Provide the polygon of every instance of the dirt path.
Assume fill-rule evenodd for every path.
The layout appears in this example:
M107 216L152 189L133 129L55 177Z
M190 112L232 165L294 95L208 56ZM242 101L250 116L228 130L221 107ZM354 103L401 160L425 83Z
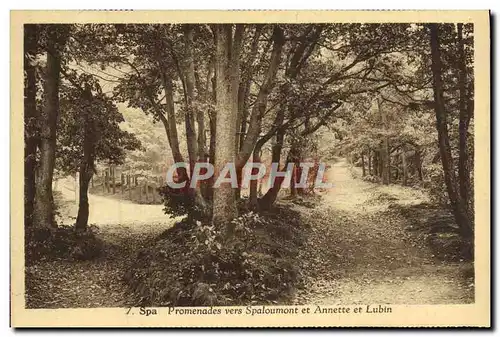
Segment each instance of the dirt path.
M296 293L295 303L306 304L427 304L466 303L473 302L474 288L470 280L465 276L472 268L471 263L454 263L439 261L432 254L425 243L418 240L415 235L405 230L405 219L388 210L388 206L395 203L409 205L427 201L426 195L417 190L400 186L382 186L365 182L354 178L348 165L344 160L334 164L328 172L329 181L334 183L333 188L325 192L320 206L307 212L305 218L311 219L312 232L301 256L306 271L304 287Z
M427 200L426 195L418 190L396 186L384 186L368 183L353 177L346 161L339 161L328 172L328 178L336 186L324 193L321 205L313 209L300 207L305 219L310 219L311 233L300 257L305 271L303 287L296 293L294 304L426 304L467 303L473 301L474 288L472 282L463 275L472 269L472 264L442 262L433 257L426 244L404 229L408 225L402 217L388 211L388 206L392 204L417 204ZM100 259L84 262L76 262L61 260L41 262L27 268L27 288L31 288L28 303L30 308L124 307L128 305L122 276L139 249L151 239L172 225L178 219L171 219L164 214L160 205L140 205L125 201L98 196L90 195L90 222L99 225L99 236L108 244L105 253ZM62 198L61 221L70 225L76 213L76 205L70 180L57 184Z
M89 206L90 211L89 218L89 224L97 224L101 225L120 224L139 225L154 223L163 223L168 224L172 222L165 215L162 205L135 204L130 201L89 194ZM61 192L64 202L66 208L62 211L63 215L60 220L64 223L69 223L73 221L72 217L76 217L77 211L77 205L75 201L75 197L74 182L70 179L62 179L58 181L56 190Z
M104 241L105 247L103 254L97 259L89 261L74 261L66 260L42 261L26 268L27 274L27 289L30 294L27 298L28 307L59 308L98 307L126 307L128 302L122 278L132 259L136 257L138 250L159 234L174 224L178 219L169 218L163 211L161 205L139 205L128 201L98 196L89 194L90 211L89 224L95 224L99 226L98 237ZM73 224L77 213L74 188L72 180L58 180L56 190L60 192L58 199L60 216L58 218L59 223L69 225Z

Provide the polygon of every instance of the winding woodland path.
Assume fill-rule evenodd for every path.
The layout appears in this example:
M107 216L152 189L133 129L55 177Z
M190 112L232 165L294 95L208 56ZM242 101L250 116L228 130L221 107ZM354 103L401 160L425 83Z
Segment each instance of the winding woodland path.
M99 226L98 237L105 242L105 250L102 256L94 260L76 262L68 260L42 261L26 269L30 275L32 294L28 301L28 307L59 308L96 307L128 307L128 302L122 278L130 263L137 255L137 251L155 237L174 224L178 219L168 217L163 211L163 205L151 205L135 204L129 201L89 194L90 213L89 224L95 224ZM77 213L77 206L75 200L74 182L70 179L59 180L55 189L60 192L58 203L60 207L59 223L69 225L73 224Z
M405 229L408 221L388 208L391 204L417 204L427 200L426 195L418 190L395 185L385 186L369 183L354 177L346 161L340 160L327 171L328 181L333 182L334 187L324 192L319 206L315 208L298 207L311 226L311 231L299 258L304 270L303 285L296 293L293 304L437 304L474 302L474 282L467 276L473 269L472 264L463 262L454 263L438 261L432 254L425 242ZM84 307L127 307L127 301L122 276L136 255L138 249L178 220L169 218L163 213L161 205L140 205L127 201L93 195L89 195L90 207L90 224L99 224L99 237L108 244L104 256L96 260L77 263L63 260L46 261L27 268L33 288L33 295L29 300L29 307L59 308ZM57 190L61 192L62 204L61 210L63 223L71 224L76 213L72 181L58 183Z
M139 226L153 223L157 224L161 223L168 224L172 222L163 211L163 205L136 204L128 200L124 200L89 194L89 224L108 225L116 224L129 225L137 225ZM61 192L64 203L65 210L63 211L64 215L61 219L63 223L70 223L74 220L70 217L76 217L77 211L77 205L75 201L75 192L73 179L59 179L56 190Z
M473 268L471 263L455 263L439 261L434 257L425 243L418 240L415 235L405 230L405 219L387 210L390 204L417 204L427 200L426 195L418 190L395 185L385 186L369 183L353 177L352 172L345 160L340 160L328 172L328 181L334 184L333 188L324 192L321 205L307 212L305 219L313 219L311 223L312 231L301 256L305 269L303 289L298 291L294 301L301 304L434 304L473 302L474 288L471 279L466 276Z

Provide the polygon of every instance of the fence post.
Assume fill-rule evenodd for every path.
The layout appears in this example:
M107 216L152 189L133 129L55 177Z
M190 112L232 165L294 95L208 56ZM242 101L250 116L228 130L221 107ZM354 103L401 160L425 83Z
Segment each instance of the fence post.
M124 193L125 183L125 177L123 173L121 173L121 191L122 195Z
M110 181L109 177L110 173L108 169L106 169L105 174L105 185L107 193L110 193Z

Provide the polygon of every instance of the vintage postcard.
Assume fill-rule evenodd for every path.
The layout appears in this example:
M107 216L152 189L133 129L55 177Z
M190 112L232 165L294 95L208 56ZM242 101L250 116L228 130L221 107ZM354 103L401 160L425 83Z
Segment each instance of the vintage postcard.
M12 327L490 327L490 37L489 11L12 11L11 16L11 323Z

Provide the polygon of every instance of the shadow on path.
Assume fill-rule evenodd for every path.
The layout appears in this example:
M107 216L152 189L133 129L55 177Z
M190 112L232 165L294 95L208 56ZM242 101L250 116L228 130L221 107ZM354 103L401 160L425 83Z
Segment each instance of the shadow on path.
M311 219L312 230L307 242L301 253L301 261L305 271L303 287L297 291L294 303L299 304L425 304L468 303L474 302L474 287L472 278L466 276L474 269L471 262L449 262L436 259L425 242L406 230L407 219L395 212L390 211L389 205L414 205L429 201L422 191L397 185L383 186L370 183L354 178L348 164L343 160L334 164L328 172L329 181L334 183L333 188L325 192L320 206L311 210L301 209L305 219Z

